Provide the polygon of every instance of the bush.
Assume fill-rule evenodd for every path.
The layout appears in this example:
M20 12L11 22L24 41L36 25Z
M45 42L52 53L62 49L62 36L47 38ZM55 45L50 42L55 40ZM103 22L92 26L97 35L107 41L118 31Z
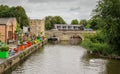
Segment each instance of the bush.
M97 35L88 35L90 36L86 35L85 38L84 36L85 40L83 40L81 45L87 49L88 51L92 51L96 53L105 55L109 55L113 53L113 51L108 44L104 42L103 37L100 33L95 34Z
M0 51L8 51L9 50L9 46L5 43L4 42L0 42Z
M89 50L89 48L93 47L92 46L92 41L91 43L90 39L84 39L86 40L82 41L81 45Z
M7 46L3 46L5 47L0 47L0 51L8 51L9 49L9 47Z
M94 51L100 54L106 55L110 55L112 52L112 51L108 44L106 43L93 43L93 48L91 48L93 52Z

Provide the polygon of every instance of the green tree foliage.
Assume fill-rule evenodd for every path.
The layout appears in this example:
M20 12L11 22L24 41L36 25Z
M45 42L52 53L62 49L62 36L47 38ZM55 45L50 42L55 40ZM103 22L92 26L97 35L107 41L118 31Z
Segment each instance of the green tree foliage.
M17 32L21 31L20 30L20 26L17 22L16 31Z
M23 7L19 6L15 7L9 7L6 5L1 5L0 8L0 16L1 18L6 17L16 17L17 21L18 23L19 21L20 27L21 27L30 25L29 24L29 20Z
M94 10L96 14L94 15L101 18L102 18L102 19L104 22L103 26L102 24L102 29L105 36L105 38L104 38L106 41L111 47L112 48L115 50L113 51L120 55L120 0L100 0L98 3L97 8Z
M54 17L50 16L46 16L48 17L45 17L45 28L46 30L50 30L50 29L54 28L54 24L52 22L52 18Z
M0 17L6 17L10 15L9 11L10 9L7 5L3 6L5 5L1 5L0 8Z
M84 26L84 28L87 24L87 20L84 19L80 21L80 24Z
M65 24L66 23L63 19L63 18L59 16L55 16L51 19L53 20L53 24Z
M80 22L76 19L75 19L71 21L71 24L76 25L80 24L78 23Z
M112 54L113 52L113 48L112 50L108 43L105 42L104 38L104 34L100 32L102 31L99 30L95 32L97 33L95 34L86 34L88 33L84 34L83 33L84 39L85 40L83 40L81 45L86 48L89 50L87 51L93 51L93 52L98 54L101 55L102 54L103 55L107 55L108 56Z
M45 17L45 26L46 30L50 30L54 28L54 24L66 24L66 23L63 19L62 17L58 16L49 16Z
M0 39L1 37L1 32L0 34Z
M90 18L92 19L88 20L88 22L87 26L88 24L90 29L91 28L95 30L101 29L103 25L101 25L105 23L101 20L103 19L96 17L98 18Z

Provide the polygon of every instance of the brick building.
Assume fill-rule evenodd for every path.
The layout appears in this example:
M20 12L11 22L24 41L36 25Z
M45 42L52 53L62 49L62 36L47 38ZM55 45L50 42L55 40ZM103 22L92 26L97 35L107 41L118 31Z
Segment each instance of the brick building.
M16 22L17 24L16 18L0 18L0 33L1 37L0 35L0 40L7 43L9 40L15 40L15 36L16 26Z
M32 34L39 35L40 34L45 35L45 21L44 20L36 19L31 19L30 22L30 32L32 32Z

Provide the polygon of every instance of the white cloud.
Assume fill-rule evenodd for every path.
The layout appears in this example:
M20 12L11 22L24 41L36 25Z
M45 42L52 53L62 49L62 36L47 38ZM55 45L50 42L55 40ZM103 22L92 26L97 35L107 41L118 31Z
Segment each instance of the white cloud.
M92 1L88 0L0 0L0 4L5 4L11 6L15 6L20 5L24 7L26 11L28 16L32 18L37 18L42 19L46 16L52 15L51 16L57 15L62 16L69 24L71 20L74 19L89 19L92 11L95 7L96 3L97 0L90 0Z

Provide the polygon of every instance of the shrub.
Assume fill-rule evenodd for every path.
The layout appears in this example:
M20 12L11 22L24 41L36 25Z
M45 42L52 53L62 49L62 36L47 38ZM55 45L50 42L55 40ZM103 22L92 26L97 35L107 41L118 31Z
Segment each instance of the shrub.
M113 52L112 48L110 48L110 46L106 43L104 42L103 37L100 33L95 34L97 35L88 35L90 36L86 35L85 38L85 40L83 40L81 45L87 49L88 51L92 51L99 54L108 55L112 54Z
M82 41L81 45L89 50L89 48L93 47L92 46L92 41L91 43L90 39L84 39L86 40Z
M7 46L2 46L4 47L0 47L0 51L8 51L9 49L9 47Z
M0 44L0 51L8 51L9 50L9 46L5 43L4 42L0 42L1 46Z

